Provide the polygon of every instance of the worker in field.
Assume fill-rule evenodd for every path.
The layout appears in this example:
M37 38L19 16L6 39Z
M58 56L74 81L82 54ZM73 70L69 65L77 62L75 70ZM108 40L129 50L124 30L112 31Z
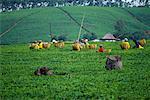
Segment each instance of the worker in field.
M80 40L79 40L81 44L85 45L89 45L88 40L89 39L82 39Z
M127 38L126 37L120 45L121 48L127 50L131 47L129 43Z
M139 42L142 47L144 47L146 45L146 41L143 37Z
M88 40L89 39L84 39L86 38L80 40L81 47L82 46L84 48L88 48L89 45Z
M105 52L105 50L102 44L100 44L99 49L95 52Z
M38 45L40 50L41 49L43 48L43 44L42 40L37 41L40 43Z
M99 49L95 52L102 52L109 53L113 50L109 48L110 49L104 49L103 45L101 43L99 47Z
M84 41L85 45L89 45L88 40L89 39L84 39Z
M134 48L136 48L143 49L143 48L138 41L134 38L132 38L132 39L135 44Z
M39 49L38 43L39 42L35 41L31 43L29 47L31 48L29 49Z

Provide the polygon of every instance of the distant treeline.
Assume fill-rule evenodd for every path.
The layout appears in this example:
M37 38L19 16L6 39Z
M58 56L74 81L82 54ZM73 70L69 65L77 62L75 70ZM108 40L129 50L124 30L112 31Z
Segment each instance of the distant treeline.
M42 7L46 7L50 6L55 7L72 6L91 6L108 7L150 7L150 3L149 0L133 0L130 2L127 0L0 0L0 12L2 12L16 10L28 8Z

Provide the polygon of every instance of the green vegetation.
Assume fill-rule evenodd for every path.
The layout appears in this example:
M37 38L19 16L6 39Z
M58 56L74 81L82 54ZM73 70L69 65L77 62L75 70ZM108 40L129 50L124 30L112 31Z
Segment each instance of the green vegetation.
M150 64L149 60L150 52L150 40L144 49L130 49L127 51L122 50L119 46L120 42L111 43L107 42L102 43L106 49L112 48L112 51L110 55L121 55L123 62L123 70L116 70L108 71L103 67L105 67L106 57L109 54L101 53L96 53L96 50L83 49L79 52L75 51L71 51L71 44L67 43L64 48L55 48L52 44L52 47L48 49L30 50L27 43L36 40L50 41L50 23L51 25L51 29L54 35L61 39L75 40L79 31L80 25L83 15L85 14L84 27L94 33L88 33L84 30L82 30L82 35L90 38L97 37L102 37L105 33L110 32L114 34L115 30L114 26L118 20L122 20L125 24L126 32L135 32L147 30L150 30L150 8L127 8L123 9L119 8L95 7L62 7L63 10L56 8L51 7L49 8L35 8L31 10L27 9L11 12L5 12L0 14L0 36L1 41L0 50L0 74L1 72L0 80L0 92L1 100L7 100L12 99L16 100L29 99L89 99L87 98L96 99L115 99L113 100L122 99L137 100L146 99L150 99L150 73L149 68ZM43 66L47 66L53 70L55 75L51 76L36 76L33 74L36 69ZM9 32L4 34L9 28L13 28ZM1 45L3 44L12 44L10 45ZM134 45L131 41L132 46Z
M71 51L71 44L66 44L64 48L60 49L53 46L48 49L34 50L30 50L26 44L1 45L0 52L1 50L0 60L1 64L0 71L1 75L0 90L1 100L18 99L18 100L27 99L61 99L59 98L68 99L85 99L89 98L98 99L111 99L115 100L119 99L132 100L150 99L150 73L149 68L150 64L149 60L150 52L150 40L147 45L144 49L130 49L127 51L121 50L119 46L120 42L113 43L103 42L105 48L112 48L111 55L121 55L123 62L123 70L116 70L108 71L104 68L106 60L106 54L100 53L96 53L95 50L90 50L84 49L79 52L75 51ZM36 69L41 66L47 66L52 69L56 75L53 76L34 76L33 74ZM65 74L63 75L57 75L58 74Z
M126 11L126 10L118 8L96 7L66 7L62 9L64 9L68 12L79 22L81 22L82 16L85 14L86 17L85 18L84 24L87 28L93 32L97 33L99 36L103 36L106 32L111 32L111 33L115 32L114 26L118 20L122 20L124 21L127 28L127 32L141 31L143 30L150 29L150 26L146 26L142 23L138 21L137 20L135 17L131 16L131 14ZM149 17L150 15L149 13L150 9L145 8L146 10L145 12L144 10L144 15L142 15L142 10L139 10L140 14L141 12L140 16L144 18L147 17ZM134 15L137 16L138 16L138 14ZM134 9L136 9L135 7ZM139 7L138 9L140 9ZM136 12L138 12L137 10ZM144 21L146 21L145 19Z
M73 20L64 12L62 10L55 8L51 7L49 8L35 8L30 10L26 9L18 11L1 13L0 15L0 19L1 25L0 33L3 33L17 22L20 21L13 29L1 37L0 36L1 41L1 45L2 44L25 43L40 39L46 41L50 41L49 32L50 34L50 22L52 26L52 32L57 35L60 34L65 34L68 38L70 40L75 40L79 31L80 25L79 25ZM109 32L114 33L115 31L114 26L117 20L122 20L124 21L127 28L126 32L135 32L140 31L149 30L150 28L149 22L150 14L149 15L150 9L148 8L130 8L129 11L133 13L136 16L142 20L140 21L138 20L132 15L124 9L119 8L95 7L63 7L63 9L69 13L77 22L81 23L82 18L85 13L84 27L85 27L90 31L97 34L101 38L105 33ZM87 32L83 30L82 35L87 33Z
M145 8L128 8L127 10L129 11L143 23L146 25L150 26L150 19L149 15L150 17L149 9Z

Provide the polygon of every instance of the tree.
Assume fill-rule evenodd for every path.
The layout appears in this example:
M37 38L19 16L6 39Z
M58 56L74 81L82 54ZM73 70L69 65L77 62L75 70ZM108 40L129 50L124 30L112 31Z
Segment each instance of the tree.
M83 38L85 38L89 40L90 40L91 35L88 33L84 34L83 33Z
M139 0L139 3L143 3L145 5L143 6L149 7L150 5L149 0Z
M95 33L87 33L83 35L83 38L85 38L89 40L93 40L98 38L97 34Z
M53 39L54 40L57 40L57 36L55 34L51 33L50 32L51 43Z
M134 32L132 33L132 37L133 37L137 40L139 40L143 38L148 39L150 38L150 35L146 34L144 33L146 32L140 31L136 31L138 32Z
M61 34L58 36L58 40L62 41L60 40L65 41L67 40L67 35L65 34Z
M91 37L90 40L98 39L96 38L98 37L96 33L91 33Z
M127 31L126 32L127 29L124 21L123 20L120 20L116 21L116 22L114 26L115 30L116 30L115 35L117 37L122 37Z

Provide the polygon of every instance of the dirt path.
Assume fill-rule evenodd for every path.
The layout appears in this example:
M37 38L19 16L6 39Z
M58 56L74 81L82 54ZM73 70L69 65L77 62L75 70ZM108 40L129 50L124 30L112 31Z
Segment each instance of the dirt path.
M80 27L81 25L76 19L72 17L70 13L63 9L59 7L57 7L58 9L62 11L70 18ZM85 27L83 26L82 25L82 29L89 33L95 33L93 32L92 32Z
M10 31L17 25L24 19L27 17L28 17L35 14L39 13L41 11L36 11L38 12L34 12L27 15L21 18L16 22L13 24L6 30L0 34L0 38Z

